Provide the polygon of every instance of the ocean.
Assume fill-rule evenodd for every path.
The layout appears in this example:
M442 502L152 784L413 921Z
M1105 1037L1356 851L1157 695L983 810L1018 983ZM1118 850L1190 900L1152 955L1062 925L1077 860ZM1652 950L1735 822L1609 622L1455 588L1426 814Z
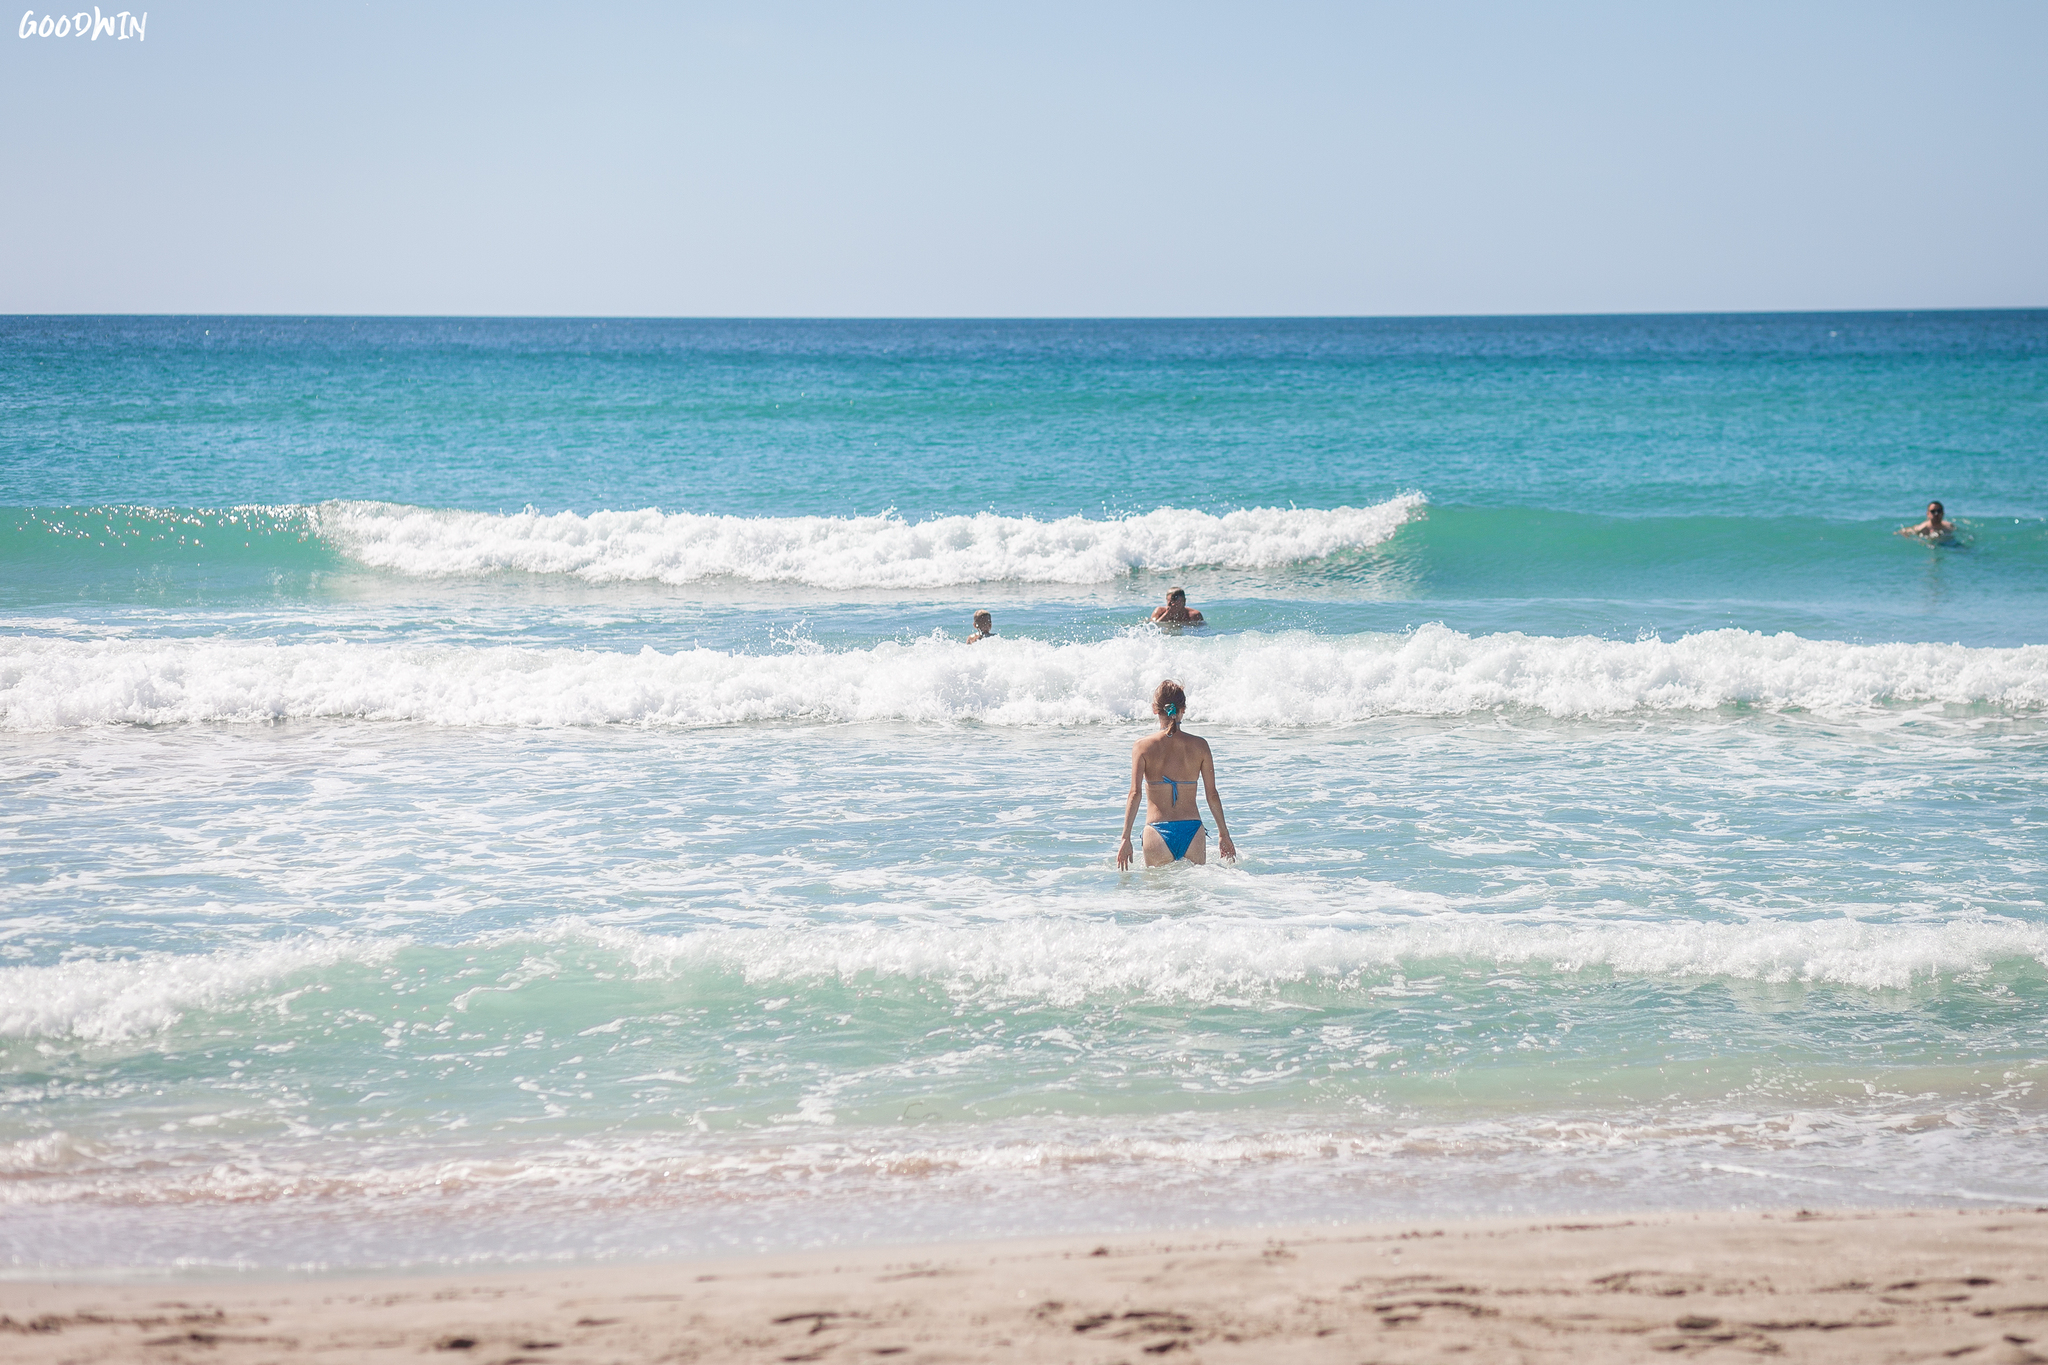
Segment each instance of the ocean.
M637 1259L1018 1234L1639 1209L2048 1203L2048 311L1961 313L1379 320L873 322L19 317L0 319L0 1265L9 1273L210 1274ZM1235 866L1114 868L1130 754L1162 677L1185 684L1241 854ZM1961 523L1950 546L1893 536L1934 497ZM1146 618L1176 584L1210 624L1172 635ZM962 643L982 607L998 638Z

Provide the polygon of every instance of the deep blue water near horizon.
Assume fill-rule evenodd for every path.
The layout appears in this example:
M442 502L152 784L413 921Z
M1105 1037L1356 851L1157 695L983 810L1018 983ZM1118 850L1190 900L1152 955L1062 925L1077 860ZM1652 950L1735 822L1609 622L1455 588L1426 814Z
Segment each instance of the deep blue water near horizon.
M2048 1201L2040 1079L2048 1044L2048 311L1663 317L863 322L520 319L0 318L0 1254L15 1271L333 1268L647 1256L1013 1232L1640 1207ZM1150 687L1171 674L1215 748L1240 864L1119 874L1108 859ZM1211 623L1175 636L1143 622L1177 582ZM1961 525L1952 545L1893 536L1934 496ZM976 607L996 613L996 641L960 642Z
M1894 517L1931 483L1982 516L2048 516L2038 472L2046 309L1980 312L1501 318L1088 321L880 321L273 318L7 318L9 464L0 475L0 504L219 506L348 498L497 512L663 506L711 514L855 516L893 509L911 520L986 509L1040 517L1185 507L1362 505L1420 486L1441 504L1518 505L1610 515Z

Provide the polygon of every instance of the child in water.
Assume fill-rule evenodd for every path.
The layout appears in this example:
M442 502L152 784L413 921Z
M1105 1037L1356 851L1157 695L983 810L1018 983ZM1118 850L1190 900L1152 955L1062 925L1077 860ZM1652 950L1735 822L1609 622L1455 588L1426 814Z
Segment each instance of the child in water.
M974 633L967 637L966 643L975 643L991 637L995 634L993 630L992 615L987 609L975 612L972 619Z

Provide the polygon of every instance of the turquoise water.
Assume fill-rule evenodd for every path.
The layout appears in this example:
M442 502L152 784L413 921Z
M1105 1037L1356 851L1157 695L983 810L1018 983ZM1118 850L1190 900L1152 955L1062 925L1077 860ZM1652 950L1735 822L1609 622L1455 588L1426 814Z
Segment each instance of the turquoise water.
M16 1270L381 1266L659 1255L1032 1231L1638 1207L2047 1201L2048 762L2048 313L1350 321L877 323L13 318L0 333L0 1252ZM1150 687L1172 675L1215 748L1240 864L1118 874L1110 857ZM1213 624L1167 636L1142 621L1177 582ZM1962 524L1941 548L1891 535L1936 496ZM959 643L984 605L1000 638Z

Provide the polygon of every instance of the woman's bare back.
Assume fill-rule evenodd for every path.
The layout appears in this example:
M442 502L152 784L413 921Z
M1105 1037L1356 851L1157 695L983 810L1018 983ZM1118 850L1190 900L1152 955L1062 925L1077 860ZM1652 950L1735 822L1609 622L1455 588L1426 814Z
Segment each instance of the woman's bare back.
M1144 738L1134 745L1134 766L1143 773L1150 820L1197 819L1196 788L1211 760L1209 744L1201 738L1175 729Z

